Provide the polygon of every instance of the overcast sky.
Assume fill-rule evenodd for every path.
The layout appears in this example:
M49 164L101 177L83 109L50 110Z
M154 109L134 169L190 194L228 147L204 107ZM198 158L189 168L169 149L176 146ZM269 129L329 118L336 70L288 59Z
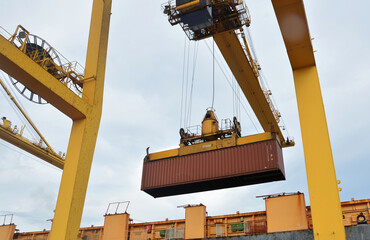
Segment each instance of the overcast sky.
M184 210L175 206L191 203L205 203L209 215L215 215L264 210L264 201L255 196L283 192L304 192L309 205L309 199L297 108L291 69L270 0L250 0L246 2L252 16L250 31L253 37L254 47L264 74L291 136L295 137L296 147L284 149L286 181L222 190L155 199L140 190L142 163L146 148L150 146L151 152L176 147L179 142L181 107L181 83L183 76L184 34L179 25L171 27L161 9L162 0L131 1L113 0L104 96L103 114L88 187L81 226L103 225L103 215L109 202L132 201L128 210L135 222L184 218ZM350 1L342 0L305 0L307 15L314 48L320 79L337 175L343 189L340 193L341 201L370 198L368 172L370 167L368 149L370 145L370 115L369 110L370 72L369 21L370 3L365 0ZM0 140L0 214L14 214L14 222L21 231L33 231L50 228L50 222L45 221L53 217L62 171ZM76 60L83 65L85 60L92 1L85 0L75 1L70 0L58 1L36 0L32 1L6 0L0 2L0 26L13 33L19 23L34 34L43 38L71 61ZM57 150L66 151L72 121L51 106L30 103L18 94L20 100L35 123L52 146ZM212 56L205 43L211 44L210 39L199 42L198 57L194 75L194 89L190 125L199 125L212 100ZM232 118L234 113L232 91L220 69L216 67L215 90L215 109L219 119ZM0 115L5 116L18 126L22 123L0 89ZM244 135L260 132L260 128L255 118L251 120L242 109L240 119ZM196 45L193 41L190 45L191 53ZM194 63L190 57L190 70ZM222 59L217 51L215 55Z

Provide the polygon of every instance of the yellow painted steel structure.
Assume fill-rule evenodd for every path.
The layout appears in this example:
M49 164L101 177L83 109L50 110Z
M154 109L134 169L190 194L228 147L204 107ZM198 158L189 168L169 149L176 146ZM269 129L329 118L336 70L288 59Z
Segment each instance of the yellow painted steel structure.
M293 71L301 128L306 165L307 176L313 217L315 239L345 239L338 189L323 103L317 71L304 7L303 0L272 0L275 11L287 50ZM206 37L213 36L215 41L249 102L264 130L277 132L283 147L287 145L278 125L278 120L275 110L268 97L261 87L256 69L257 65L251 57L246 41L244 50L235 32L236 28L242 28L243 17L237 18L232 21L225 16L226 20L225 26L235 25L226 31L218 22L210 27L204 27L203 32L198 30L199 26L189 26L181 21L182 12L173 11L175 7L170 4L165 7L165 12L169 17L171 25L180 24L191 40L198 40ZM189 7L188 12L196 11ZM243 39L244 32L240 30ZM221 1L225 4L229 1ZM241 17L243 12L239 11Z
M70 139L67 152L66 160L59 192L55 214L50 237L51 240L60 239L74 239L78 232L79 226L81 219L89 176L99 127L102 109L104 81L107 50L112 0L94 0L93 5L85 69L85 79L89 79L83 83L83 94L82 101L89 105L90 111L86 114L85 118L74 120Z
M51 240L62 239L75 239L78 233L86 192L100 121L102 109L105 69L112 0L94 0L92 12L88 47L86 61L84 79L82 80L83 90L82 98L77 95L6 39L0 36L0 68L51 104L72 119L73 123L57 202L50 238Z
M189 28L188 24L182 23L182 15L198 11L203 7L199 1L191 1L185 4L179 5L174 5L169 2L165 7L164 12L169 18L169 22L173 25L180 24L190 39L195 40L200 40L209 37L213 38L234 76L248 101L260 124L265 132L275 132L281 143L281 147L288 147L296 145L293 140L285 138L279 125L280 119L280 114L274 106L269 96L269 91L263 89L260 82L258 65L255 59L253 59L244 35L243 25L249 25L250 21L247 9L243 1L223 0L214 0L206 5L217 9L212 11L218 16L211 15L218 20L213 19L212 26L202 26L202 31ZM241 44L236 31L240 31L245 47ZM198 4L198 8L194 7Z
M22 26L19 24L14 34L10 37L9 41L16 46L16 39L22 39L20 43L19 49L35 62L46 70L52 75L60 81L67 85L67 80L71 80L73 84L82 88L83 84L83 74L77 73L77 63L68 62L63 64L55 62L50 54L55 55L55 49L49 48L45 49L41 48L37 49L31 42L30 38L35 38L35 36L31 36L29 32Z
M32 127L40 137L42 141L46 144L48 151L49 151L54 154L56 154L55 152L50 145L46 140L38 129L19 104L12 95L5 85L1 79L0 80L0 84L6 92L8 96L9 96L11 100L16 106L21 113L26 119Z
M31 120L7 88L0 78L0 84L6 92L7 94L22 114L41 138L40 142L36 144L23 137L23 131L26 126L22 126L20 132L16 125L13 129L11 126L11 122L9 120L3 119L3 126L0 122L0 138L20 148L25 151L26 151L59 168L63 169L64 164L64 160L61 155L56 154L54 150L51 147ZM43 141L47 147L43 149L42 145Z
M70 90L63 84L50 74L46 70L40 66L6 39L0 35L0 68L21 83L44 99L73 120L82 119L90 113L93 107L87 102Z
M238 83L249 103L258 120L265 132L275 131L283 147L295 146L293 141L287 142L285 139L278 122L270 103L267 99L265 93L261 87L258 76L255 72L253 65L246 56L243 48L234 30L233 31L225 32L214 35L214 40Z
M15 132L14 133L14 129L10 129L5 127L5 126L0 124L0 138L8 142L37 157L61 169L63 169L64 164L64 160L59 156L52 153L31 142L26 139L23 138L19 133Z
M238 137L237 139L235 135L228 138L205 142L187 146L183 145L185 144L180 144L180 148L163 151L149 154L146 159L148 161L163 159L173 157L182 156L190 154L208 151L224 148L238 146L253 143L274 139L276 135L270 132L265 133L258 134L242 137Z
M306 166L308 184L312 215L313 227L315 240L330 239L335 239L339 240L346 239L345 234L336 176L328 131L320 86L307 20L303 2L303 0L272 0L273 5L287 51L290 62L292 67L299 113Z
M181 5L177 7L177 10L181 11L182 10L187 9L189 8L198 6L200 4L200 0L196 0L189 2Z

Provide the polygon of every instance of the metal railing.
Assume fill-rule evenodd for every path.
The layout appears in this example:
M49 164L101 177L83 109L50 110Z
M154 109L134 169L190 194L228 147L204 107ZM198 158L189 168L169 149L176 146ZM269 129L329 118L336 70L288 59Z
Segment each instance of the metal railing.
M231 120L229 119L222 119L221 122L221 126L220 130L224 131L225 130L229 130L233 128L233 125Z
M164 14L168 15L168 20L171 25L181 24L180 25L190 40L197 40L212 36L213 35L218 33L237 29L245 25L249 26L250 22L250 15L248 9L243 1L235 0L210 0L204 1L187 9L177 8L175 0L171 0L161 5ZM203 23L196 26L192 26L183 19L184 15L195 11L202 12L208 11L213 13L205 14L204 18L208 17L209 19ZM229 12L229 14L216 14L214 13Z
M4 28L0 27L0 34L4 37L39 65L46 70L65 85L76 94L81 97L82 95L82 81L84 78L84 69L82 65L75 61L70 61L54 48L45 40L35 35L29 33L25 28L18 24L15 34L11 35Z
M129 206L130 202L131 201L124 201L122 202L117 202L109 203L109 204L106 211L105 215L108 215L109 213L109 209L110 211L111 206L116 206L114 214L118 214L119 213L118 211L121 204L127 204L125 209L124 213L127 213L127 210Z
M193 126L187 127L186 132L186 134L190 137L200 136L202 132L202 129L200 125L195 125Z
M11 214L6 214L4 215L0 215L0 219L2 216L3 220L3 225L10 225L13 224L13 216L15 215ZM10 219L8 224L7 223L7 219Z

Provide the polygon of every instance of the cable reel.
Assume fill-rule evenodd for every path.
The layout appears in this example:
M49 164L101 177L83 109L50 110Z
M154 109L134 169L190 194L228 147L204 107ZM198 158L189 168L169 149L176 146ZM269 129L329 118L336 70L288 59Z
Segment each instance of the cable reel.
M26 29L19 25L16 30L16 31L9 41L35 62L46 70L50 74L64 84L74 92L80 96L82 92L82 84L83 74L77 73L77 62L72 63L65 59L46 41L40 37L29 33ZM24 85L9 75L8 75L12 84L22 96L26 98L30 101L39 104L45 104L48 102L42 98Z

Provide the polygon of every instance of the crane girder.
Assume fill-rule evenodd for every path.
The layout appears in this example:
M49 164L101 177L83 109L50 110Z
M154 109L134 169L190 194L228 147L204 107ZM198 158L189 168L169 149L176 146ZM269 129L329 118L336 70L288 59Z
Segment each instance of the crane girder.
M91 110L91 106L80 97L70 90L64 84L59 81L25 54L22 52L15 46L2 36L0 36L0 69L1 69L34 92L37 92L41 97L68 116L72 119L81 119L86 117Z
M265 132L269 132L271 131L276 132L283 147L293 146L295 142L288 142L285 140L277 121L266 98L265 94L255 73L245 54L244 50L235 32L230 30L229 32L225 32L214 35L214 40L232 72L255 114L262 127Z
M306 14L302 1L296 0L278 0L280 1L273 0L272 2L278 22L281 31L291 65L293 69L297 69L310 66L316 65L311 40Z
M34 144L29 141L5 128L0 124L0 139L2 139L35 156L61 169L63 169L64 165L64 160L61 158Z

